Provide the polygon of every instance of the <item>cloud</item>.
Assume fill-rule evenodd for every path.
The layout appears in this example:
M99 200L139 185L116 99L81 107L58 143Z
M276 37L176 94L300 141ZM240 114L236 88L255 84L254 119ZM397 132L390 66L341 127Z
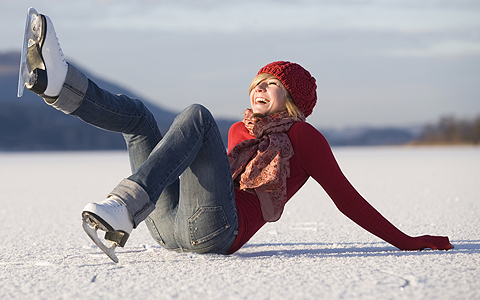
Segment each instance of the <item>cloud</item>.
M391 50L385 52L385 54L390 56L405 57L442 57L475 56L480 56L480 42L469 41L459 40L444 40L432 44L427 47L423 48L407 48L405 49L399 48Z
M78 26L78 19L88 17L88 22L84 26L94 28L164 31L233 32L273 32L304 30L344 30L414 32L432 32L465 28L480 27L479 7L472 4L468 5L463 1L455 6L441 1L412 1L248 1L159 1L138 0L134 1L105 1L83 1L69 5L79 12L78 16L65 15L65 19L69 19Z

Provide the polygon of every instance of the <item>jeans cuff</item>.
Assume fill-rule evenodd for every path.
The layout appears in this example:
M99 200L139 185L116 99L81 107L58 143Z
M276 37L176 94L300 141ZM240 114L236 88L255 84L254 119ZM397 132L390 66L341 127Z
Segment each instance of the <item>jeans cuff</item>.
M80 106L85 95L88 87L88 79L85 74L81 72L76 68L69 64L68 65L68 71L66 77L65 82L61 91L57 98L44 98L45 102L50 105L59 110L67 114L70 114L76 110Z
M146 219L149 214L155 209L155 205L150 202L150 198L146 191L137 183L129 179L125 178L114 189L109 195L115 196L119 198L123 201L133 218L134 224L134 228L136 228L140 222Z

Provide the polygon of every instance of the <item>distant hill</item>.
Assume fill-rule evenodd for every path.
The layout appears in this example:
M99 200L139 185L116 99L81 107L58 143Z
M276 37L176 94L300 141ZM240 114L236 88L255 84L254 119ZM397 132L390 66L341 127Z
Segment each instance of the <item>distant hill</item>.
M372 128L367 127L363 128L349 128L341 130L333 130L323 129L321 131L332 146L370 146L393 145L403 145L410 142L417 137L420 128L417 127L405 128L388 127L382 128Z
M23 150L100 150L125 149L125 144L122 135L118 133L107 132L86 124L80 120L64 114L45 104L42 99L26 89L22 98L17 98L17 92L18 70L20 58L20 54L15 52L0 54L0 150L6 151ZM163 134L167 131L177 113L163 109L146 100L142 99L155 116ZM140 98L125 88L84 72L101 87L115 94L124 94L136 98ZM236 120L217 120L222 135L226 143L228 129Z
M429 124L423 128L422 132L416 139L411 142L412 145L480 145L480 113L478 116L472 119L458 119L453 116L447 116L441 117L437 124Z
M107 132L86 124L78 119L68 116L45 104L41 98L26 89L22 98L16 98L20 54L16 52L9 53L0 53L0 151L65 150L102 150L125 149L125 145L122 135L118 133ZM332 146L394 145L404 144L413 140L417 135L418 129L400 128L353 128L341 130L321 130ZM142 99L155 116L158 124L163 134L167 131L177 113L163 109L153 104L146 99ZM127 89L108 81L91 75L86 72L84 73L101 87L113 93L120 94L125 94L135 98L140 98ZM227 143L228 129L237 120L227 119L216 119L225 144Z

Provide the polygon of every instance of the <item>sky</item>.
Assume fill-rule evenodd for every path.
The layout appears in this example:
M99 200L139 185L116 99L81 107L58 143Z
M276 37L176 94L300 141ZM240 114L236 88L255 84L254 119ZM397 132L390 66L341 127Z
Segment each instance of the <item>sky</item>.
M194 0L167 0L39 1L11 0L0 3L0 52L20 51L27 10L31 6L52 19L62 48L67 60L82 67L91 73L119 84L143 98L169 110L180 111L191 103L201 103L211 110L216 117L241 118L243 111L249 106L248 86L259 69L271 61L284 60L300 63L317 79L318 103L308 121L317 126L330 129L364 126L414 126L436 121L442 116L452 115L461 118L471 118L480 115L480 2L467 0L450 1L438 0L357 0L319 0L248 0L242 1Z

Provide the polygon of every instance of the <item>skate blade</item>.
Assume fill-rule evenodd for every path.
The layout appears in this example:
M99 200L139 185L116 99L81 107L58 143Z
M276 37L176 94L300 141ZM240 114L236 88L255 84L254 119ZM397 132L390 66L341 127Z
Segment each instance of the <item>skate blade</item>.
M38 15L37 11L32 7L28 11L26 21L22 50L21 57L19 72L18 88L17 93L17 97L22 97L24 90L26 84L31 84L33 80L32 76L30 74L30 70L28 70L27 59L28 42L29 36L28 31L29 33L29 27L32 21L32 19Z
M82 221L82 226L85 232L100 249L111 259L116 263L120 262L119 261L114 251L117 246L117 243L108 241L106 242L110 243L110 246L105 245L98 236L97 231L98 229L105 230L105 228L99 228L99 224L92 220L88 214L84 214Z

